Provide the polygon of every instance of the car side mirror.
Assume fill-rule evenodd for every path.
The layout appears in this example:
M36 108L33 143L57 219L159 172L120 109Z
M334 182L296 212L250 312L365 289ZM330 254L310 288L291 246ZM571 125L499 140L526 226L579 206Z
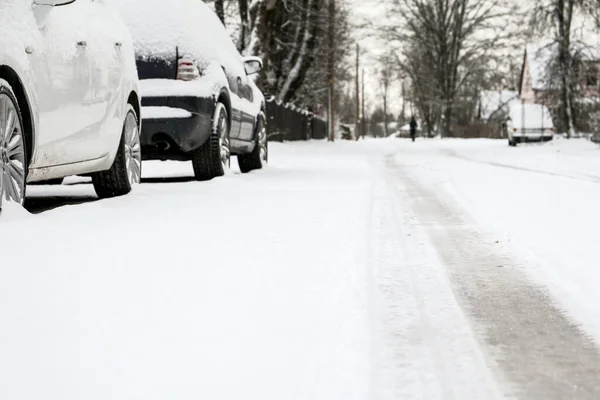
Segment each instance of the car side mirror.
M73 3L77 0L35 0L33 5L42 6L48 6L55 7L68 5Z
M39 28L42 29L45 25L52 10L55 7L68 5L73 3L77 0L34 0L32 6L35 19Z
M246 74L249 76L257 74L261 72L263 67L262 60L258 57L245 57L244 60L244 66Z

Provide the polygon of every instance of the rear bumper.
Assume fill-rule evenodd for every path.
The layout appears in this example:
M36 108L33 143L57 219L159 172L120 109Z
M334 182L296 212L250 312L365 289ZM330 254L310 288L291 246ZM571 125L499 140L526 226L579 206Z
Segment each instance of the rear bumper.
M186 96L173 96L169 97L143 97L142 102L142 119L143 119L141 140L143 151L144 159L181 159L182 153L188 153L202 146L209 138L212 128L212 119L216 105L213 99L209 98ZM156 106L168 110L162 115L156 112ZM144 117L144 107L148 110L148 118ZM180 113L172 112L177 109Z
M515 134L517 135L512 135L513 140L517 142L533 142L548 141L552 141L554 136L552 135L537 135L529 134L523 135Z

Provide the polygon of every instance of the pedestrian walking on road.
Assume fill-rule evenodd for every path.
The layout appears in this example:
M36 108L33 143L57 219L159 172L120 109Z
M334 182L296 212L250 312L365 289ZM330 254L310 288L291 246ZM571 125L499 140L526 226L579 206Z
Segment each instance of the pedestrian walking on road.
M416 131L418 127L418 124L415 119L413 115L411 118L410 125L410 135L413 142L415 142L416 136Z

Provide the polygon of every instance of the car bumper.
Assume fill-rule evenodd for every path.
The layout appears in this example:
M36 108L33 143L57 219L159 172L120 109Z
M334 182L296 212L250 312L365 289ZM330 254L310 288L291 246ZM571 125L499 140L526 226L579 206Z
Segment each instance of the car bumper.
M188 153L202 146L209 138L212 128L212 119L215 108L215 101L211 98L185 96L173 97L146 97L142 99L142 128L141 141L145 159L158 159L171 158L168 154L175 154Z
M549 141L553 140L554 135L524 134L525 135L519 134L513 134L515 135L511 135L513 139L514 140L518 142L532 142Z

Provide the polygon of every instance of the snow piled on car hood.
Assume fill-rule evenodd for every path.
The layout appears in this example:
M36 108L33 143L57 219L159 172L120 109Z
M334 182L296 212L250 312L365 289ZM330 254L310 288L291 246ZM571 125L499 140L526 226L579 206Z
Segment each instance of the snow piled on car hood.
M214 12L200 0L117 0L115 3L120 10L123 18L129 27L133 37L137 56L146 59L153 59L158 58L171 59L178 46L180 55L191 54L203 68L212 60L218 60L229 68L234 69L230 72L241 76L245 75L241 56L233 44L225 28Z

